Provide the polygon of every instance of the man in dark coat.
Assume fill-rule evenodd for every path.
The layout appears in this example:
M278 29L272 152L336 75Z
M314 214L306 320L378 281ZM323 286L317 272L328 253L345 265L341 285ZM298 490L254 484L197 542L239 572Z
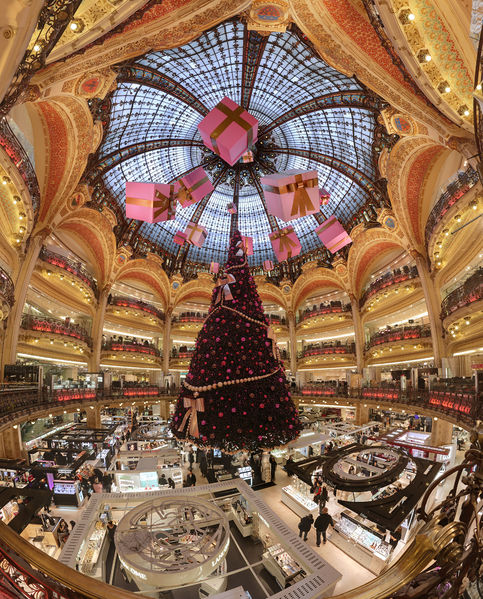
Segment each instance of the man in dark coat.
M326 542L326 532L329 525L334 527L334 523L332 518L328 512L328 508L324 507L321 514L317 518L315 521L314 526L316 530L316 543L317 547L320 547L320 538L322 533L324 545Z
M314 515L310 514L309 515L302 517L300 521L298 526L299 530L299 537L302 538L302 534L304 534L303 540L306 541L307 539L308 532L309 532L314 521L313 516Z
M186 485L187 487L191 487L196 485L196 477L191 468L190 467L186 480Z

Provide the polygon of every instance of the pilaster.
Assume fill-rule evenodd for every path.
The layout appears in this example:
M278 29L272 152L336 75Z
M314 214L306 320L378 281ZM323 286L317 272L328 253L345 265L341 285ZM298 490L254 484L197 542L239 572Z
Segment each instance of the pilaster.
M353 320L355 341L356 361L357 373L362 374L364 363L364 333L361 318L359 307L359 303L356 297L352 294L350 294L351 307Z
M290 368L292 376L295 376L297 369L297 347L296 330L295 315L293 311L287 311L287 318L289 334L290 362Z
M100 362L102 347L102 339L105 316L106 309L110 292L110 285L106 285L101 290L99 296L97 307L92 324L92 351L89 363L89 368L91 372L100 372Z
M172 315L172 309L168 308L165 313L165 321L163 337L163 375L168 375L169 371L169 365L171 349L171 337Z

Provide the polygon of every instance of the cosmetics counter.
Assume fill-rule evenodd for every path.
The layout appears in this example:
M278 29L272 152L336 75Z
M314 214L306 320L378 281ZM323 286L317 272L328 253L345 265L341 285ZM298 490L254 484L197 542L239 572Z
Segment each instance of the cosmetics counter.
M105 564L107 555L109 548L106 525L103 521L97 520L89 535L83 540L79 551L77 555L76 561L79 571L98 580L105 581Z
M293 475L290 485L282 488L281 497L282 502L300 517L303 517L312 514L315 518L318 513L318 505L311 498L310 489L308 485Z
M283 548L281 544L276 544L268 547L262 556L262 563L269 573L275 578L281 589L284 589L289 586L303 580L305 573L298 562Z
M55 505L59 507L64 506L69 506L80 507L84 500L83 492L79 482L76 480L53 480L53 496Z

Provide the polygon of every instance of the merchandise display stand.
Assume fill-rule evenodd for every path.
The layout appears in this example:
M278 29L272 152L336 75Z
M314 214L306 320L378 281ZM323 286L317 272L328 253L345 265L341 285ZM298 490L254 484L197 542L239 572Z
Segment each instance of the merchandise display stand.
M282 487L281 498L282 502L300 517L303 517L311 514L315 517L318 513L318 505L310 499L302 494L291 486Z
M267 548L267 550L262 556L262 563L269 573L273 575L280 587L283 589L287 587L287 585L292 584L303 578L303 571L301 567L284 549L279 543Z

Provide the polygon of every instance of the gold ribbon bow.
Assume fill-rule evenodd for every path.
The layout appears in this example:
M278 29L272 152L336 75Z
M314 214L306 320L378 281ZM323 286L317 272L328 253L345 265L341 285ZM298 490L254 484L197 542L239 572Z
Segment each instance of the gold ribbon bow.
M155 218L167 210L168 212L168 220L171 219L175 212L174 185L170 185L170 191L169 196L166 196L156 189L155 194L155 198L160 201L155 200L153 206L158 209L154 213L154 218Z
M187 238L186 240L188 243L192 243L192 238L195 233L199 232L204 233L200 226L192 223L189 223L185 232L186 235L187 233Z
M220 102L216 107L216 109L223 113L226 117L214 130L210 135L210 137L213 147L215 153L219 154L219 150L217 144L217 138L227 129L230 124L235 123L242 127L247 133L248 146L252 145L253 137L253 130L251 125L240 116L245 112L245 108L239 107L233 110Z
M183 399L185 409L188 408L180 425L177 431L183 431L189 418L187 432L190 436L198 438L199 436L198 419L197 412L204 412L204 399L201 397L197 397L196 399L186 398Z
M217 295L215 299L215 305L222 302L223 298L224 299L229 301L234 299L230 289L230 284L235 282L236 278L231 273L227 273L226 275L220 278L216 286L217 288Z
M288 193L294 193L291 216L294 216L300 213L300 217L307 216L307 210L313 209L313 202L308 193L307 188L318 187L318 181L317 177L304 180L302 174L296 174L294 182L286 185L280 186L264 185L262 186L264 191L281 195Z
M273 241L274 240L278 239L280 243L279 252L284 254L287 250L287 259L292 257L292 248L298 248L297 243L288 236L295 231L291 228L284 228L275 233L272 237Z
M187 187L182 180L179 181L180 187L177 193L177 199L183 208L189 203L194 201L192 194L196 190L203 185L208 182L208 178L209 177L205 176L194 184L193 186Z

